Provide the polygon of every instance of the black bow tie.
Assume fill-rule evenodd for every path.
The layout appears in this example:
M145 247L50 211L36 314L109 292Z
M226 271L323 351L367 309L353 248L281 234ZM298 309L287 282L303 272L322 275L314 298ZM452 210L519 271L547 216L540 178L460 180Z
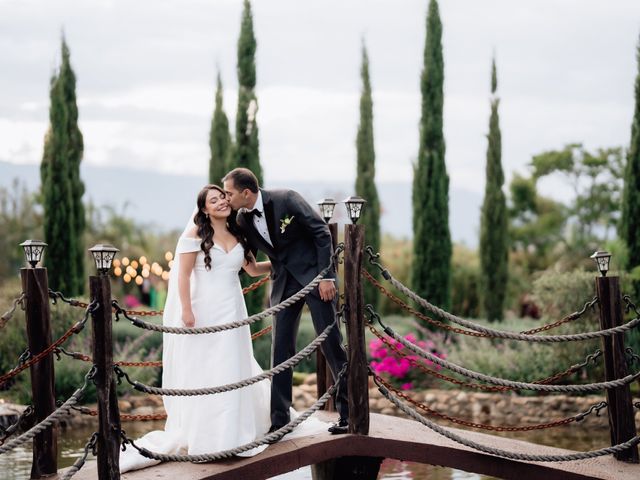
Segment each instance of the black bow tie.
M257 209L252 209L254 210L248 210L247 213L249 216L253 216L262 217L262 215L263 215L261 211Z

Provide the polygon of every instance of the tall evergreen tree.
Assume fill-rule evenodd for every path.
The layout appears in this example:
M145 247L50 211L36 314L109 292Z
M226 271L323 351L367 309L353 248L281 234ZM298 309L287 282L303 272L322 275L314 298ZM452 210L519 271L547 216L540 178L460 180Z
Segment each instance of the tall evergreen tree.
M366 48L363 42L362 51L362 63L361 67L362 89L360 104L360 121L356 138L357 158L357 174L355 188L356 194L368 201L361 218L360 223L366 226L366 244L371 245L376 253L380 248L380 228L379 224L380 206L375 180L375 161L372 94L369 73L369 61ZM365 282L365 302L377 306L379 299L379 291L372 285ZM379 271L375 268L375 275L379 277Z
M508 269L508 227L506 201L502 187L504 183L504 175L501 160L501 135L498 110L499 100L496 94L497 82L495 58L492 63L491 90L491 111L488 137L485 195L481 211L480 234L480 253L484 312L489 321L501 321L503 317L503 311L506 292Z
M236 131L234 159L232 167L245 167L253 171L261 184L263 179L259 156L259 148L258 129L256 116L258 109L257 98L255 94L256 78L256 67L255 63L256 41L254 34L252 12L249 0L244 0L244 5L241 22L241 28L237 48L237 71L239 83L238 98L238 105L236 119Z
M638 71L635 80L635 106L631 129L631 140L627 160L627 164L625 172L623 198L621 228L621 238L626 242L628 249L628 260L627 269L631 270L640 266L640 38L636 52L637 67ZM640 280L634 280L635 299L640 298Z
M417 163L414 168L413 195L413 227L414 231L412 277L412 286L417 293L431 302L445 309L449 308L451 300L451 261L452 249L449 226L448 188L449 182L445 161L445 144L443 132L443 97L444 67L442 49L442 28L437 0L430 0L426 22L426 37L423 70L421 76L421 89L422 95L419 149Z
M85 188L80 175L80 165L83 153L83 137L78 125L78 110L76 96L76 78L70 63L70 53L64 37L61 43L62 61L58 73L53 77L51 85L50 129L46 137L41 171L45 217L56 208L55 203L47 203L47 199L58 198L58 194L52 193L60 187L60 198L66 197L66 187L56 185L59 171L66 171L65 184L68 184L70 195L70 214L68 215L69 225L64 225L70 231L59 239L55 233L57 227L45 231L45 236L53 235L52 241L58 242L68 236L70 240L63 247L71 259L71 266L63 272L56 273L66 275L65 291L72 296L82 293L85 284L84 273L84 247L85 213L82 198ZM50 258L52 269L56 261ZM53 256L53 251L49 250L49 257Z
M240 32L237 47L237 72L239 84L238 93L238 105L236 119L236 131L233 158L229 168L242 167L250 169L256 176L261 186L263 182L263 175L259 157L259 149L258 128L256 116L258 109L257 98L255 94L256 76L255 54L257 46L253 28L253 20L250 0L244 0ZM245 298L249 314L254 314L262 310L265 302L265 293L264 288L260 288L247 294ZM245 287L250 284L252 280L245 275L242 283ZM254 330L260 328L259 322L253 324Z
M227 116L223 108L223 88L219 72L217 78L217 86L215 100L215 108L212 120L209 142L210 148L209 179L209 183L219 184L224 175L229 171L230 161L230 156L232 144L229 129L229 124Z

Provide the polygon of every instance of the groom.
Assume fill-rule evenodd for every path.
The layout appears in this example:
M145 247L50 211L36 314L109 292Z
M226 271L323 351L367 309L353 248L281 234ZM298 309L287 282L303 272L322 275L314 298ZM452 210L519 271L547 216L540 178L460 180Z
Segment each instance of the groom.
M271 304L275 305L296 293L328 266L333 253L332 242L328 227L318 214L297 192L290 190L260 190L256 176L249 169L237 168L227 174L223 179L227 199L233 209L238 211L237 222L253 251L260 249L270 258L272 265L271 279L272 283ZM296 339L301 313L304 303L309 306L315 331L319 334L334 321L336 314L336 298L335 269L331 269L319 286L302 300L275 315L272 337L272 366L276 366L293 356L296 351ZM290 419L289 411L292 400L292 368L273 377L271 393L271 433L288 423ZM347 361L339 329L337 324L331 331L321 347L335 379ZM348 433L348 404L346 384L346 374L342 376L336 395L336 404L340 417L338 422L328 429L333 434Z

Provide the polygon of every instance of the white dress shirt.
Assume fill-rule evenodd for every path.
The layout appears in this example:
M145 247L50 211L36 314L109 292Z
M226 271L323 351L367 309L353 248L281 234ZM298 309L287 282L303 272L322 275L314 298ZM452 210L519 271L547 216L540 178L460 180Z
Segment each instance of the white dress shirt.
M271 240L264 211L264 208L261 191L258 191L258 195L256 201L252 209L247 209L248 211L255 210L259 211L261 215L253 215L253 219L254 225L259 234L265 239L267 243L273 247L273 244Z

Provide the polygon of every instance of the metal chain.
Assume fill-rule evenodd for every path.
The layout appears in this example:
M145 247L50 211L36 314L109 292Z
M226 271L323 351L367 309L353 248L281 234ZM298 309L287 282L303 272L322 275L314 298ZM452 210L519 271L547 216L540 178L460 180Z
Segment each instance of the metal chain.
M135 326L139 328L165 333L180 334L202 334L215 333L240 327L251 324L264 319L281 311L296 303L308 295L323 279L332 268L335 260L344 248L344 244L340 243L331 257L329 265L320 272L312 281L289 298L270 308L262 312L255 314L244 319L219 325L206 327L172 327L145 322L135 317L131 317L118 305L117 301L113 300L112 304L116 309L116 321L121 313Z
M508 386L518 389L552 392L590 392L619 387L629 384L640 377L640 372L618 379L604 382L579 385L549 385L521 382L507 380L479 373L460 366L442 359L424 350L403 338L389 327L385 326L379 318L378 319L386 334L390 336L418 355L449 370L474 379L497 385Z
M338 325L338 320L342 314L342 309L338 314L336 319L319 335L301 351L275 367L260 374L240 381L215 387L191 389L171 389L155 387L143 384L137 381L132 381L126 372L116 366L115 370L118 377L118 383L121 383L123 377L135 389L142 392L155 395L178 396L192 396L216 394L231 391L251 385L263 380L271 378L277 374L294 366L314 352L330 333L330 330Z
M465 382L429 369L423 363L411 358L408 358L406 352L401 349L396 345L392 343L385 337L370 323L368 325L369 330L386 345L397 354L408 360L412 367L416 367L423 371L424 373L460 386L492 392L512 391L517 389L506 386L494 386ZM574 373L586 367L591 362L595 362L602 354L600 350L596 350L593 354L588 355L583 363L573 365L564 371L540 380L532 382L538 384L547 384L554 383L558 380L564 377Z
M120 414L120 421L152 421L163 420L167 418L167 413L159 413L157 414L136 415L130 414ZM73 409L83 414L95 417L97 417L99 414L97 410L86 407L82 407L74 406Z
M258 439L250 443L231 449L209 454L195 455L175 455L161 454L147 450L146 448L140 447L132 440L125 437L124 444L130 444L140 452L143 456L157 460L164 461L187 462L209 462L228 458L266 444L271 444L279 440L294 429L314 413L322 408L335 392L342 376L346 373L346 364L338 375L334 384L308 409L295 419L283 427Z
M83 455L77 459L74 463L61 478L61 480L69 480L83 467L90 452L95 456L97 455L97 450L98 432L94 432L85 446Z
M15 423L6 428L0 427L2 431L2 438L0 438L0 446L2 446L8 438L12 436L21 426L24 421L28 418L32 416L34 412L33 406L29 405L20 415Z
M251 340L254 340L262 336L271 332L273 327L271 325L268 326L255 333L251 335Z
M627 347L624 352L628 354L627 364L628 366L632 366L634 362L638 362L640 365L640 355L635 354L632 348L631 347Z
M510 459L527 461L550 462L558 462L580 460L602 456L624 451L640 443L640 436L636 436L624 443L598 450L587 452L580 452L572 454L560 455L534 455L511 452L477 443L460 436L444 428L425 418L413 409L404 404L392 395L383 385L378 385L381 394L411 418L416 420L437 433L451 440L471 448L493 455Z
M4 328L9 320L13 317L19 303L24 309L23 299L27 296L23 291L20 296L19 296L13 300L12 305L9 310L6 311L0 318L0 329Z
M83 319L79 321L73 326L61 337L41 352L33 357L25 363L1 376L0 377L0 387L2 387L7 381L26 369L42 360L44 358L52 353L70 337L75 334L79 333L84 327L90 314L99 308L99 303L95 301L87 306Z
M468 421L439 412L413 399L408 395L394 387L377 375L372 375L377 382L383 385L389 390L410 403L415 407L423 411L428 415L437 417L452 423L468 427L490 431L503 432L529 431L546 429L565 425L582 420L595 411L598 417L600 410L607 406L607 402L600 402L592 406L586 411L576 415L547 423L523 426L497 426L473 422Z
M426 309L430 311L437 316L456 324L464 326L478 332L486 334L495 338L532 342L535 343L552 343L589 340L598 338L607 337L628 331L640 324L640 317L634 319L622 325L612 328L589 332L567 335L531 335L492 329L451 314L432 304L418 295L400 282L387 272L388 279L392 285Z
M92 358L88 355L82 353L76 352L67 352L64 348L60 347L55 349L53 353L57 355L59 361L60 359L60 354L66 355L76 360L77 360L89 363L93 363ZM142 361L138 362L130 361L116 361L113 365L132 367L162 367L162 361Z
M454 327L425 315L412 307L390 292L367 271L361 268L361 272L365 279L373 285L384 295L401 308L416 317L432 325L452 332L475 337L494 338L494 336L487 333L466 330ZM589 302L586 302L582 310L570 314L558 321L529 330L520 332L522 335L531 335L552 329L564 324L575 320L579 318L585 313L588 308L593 308L598 302L597 297Z
M19 446L31 441L35 436L49 427L63 416L68 414L72 407L79 401L88 385L89 380L92 380L96 372L95 364L85 376L83 385L74 392L71 397L41 422L36 425L23 434L0 447L0 454L8 452Z

